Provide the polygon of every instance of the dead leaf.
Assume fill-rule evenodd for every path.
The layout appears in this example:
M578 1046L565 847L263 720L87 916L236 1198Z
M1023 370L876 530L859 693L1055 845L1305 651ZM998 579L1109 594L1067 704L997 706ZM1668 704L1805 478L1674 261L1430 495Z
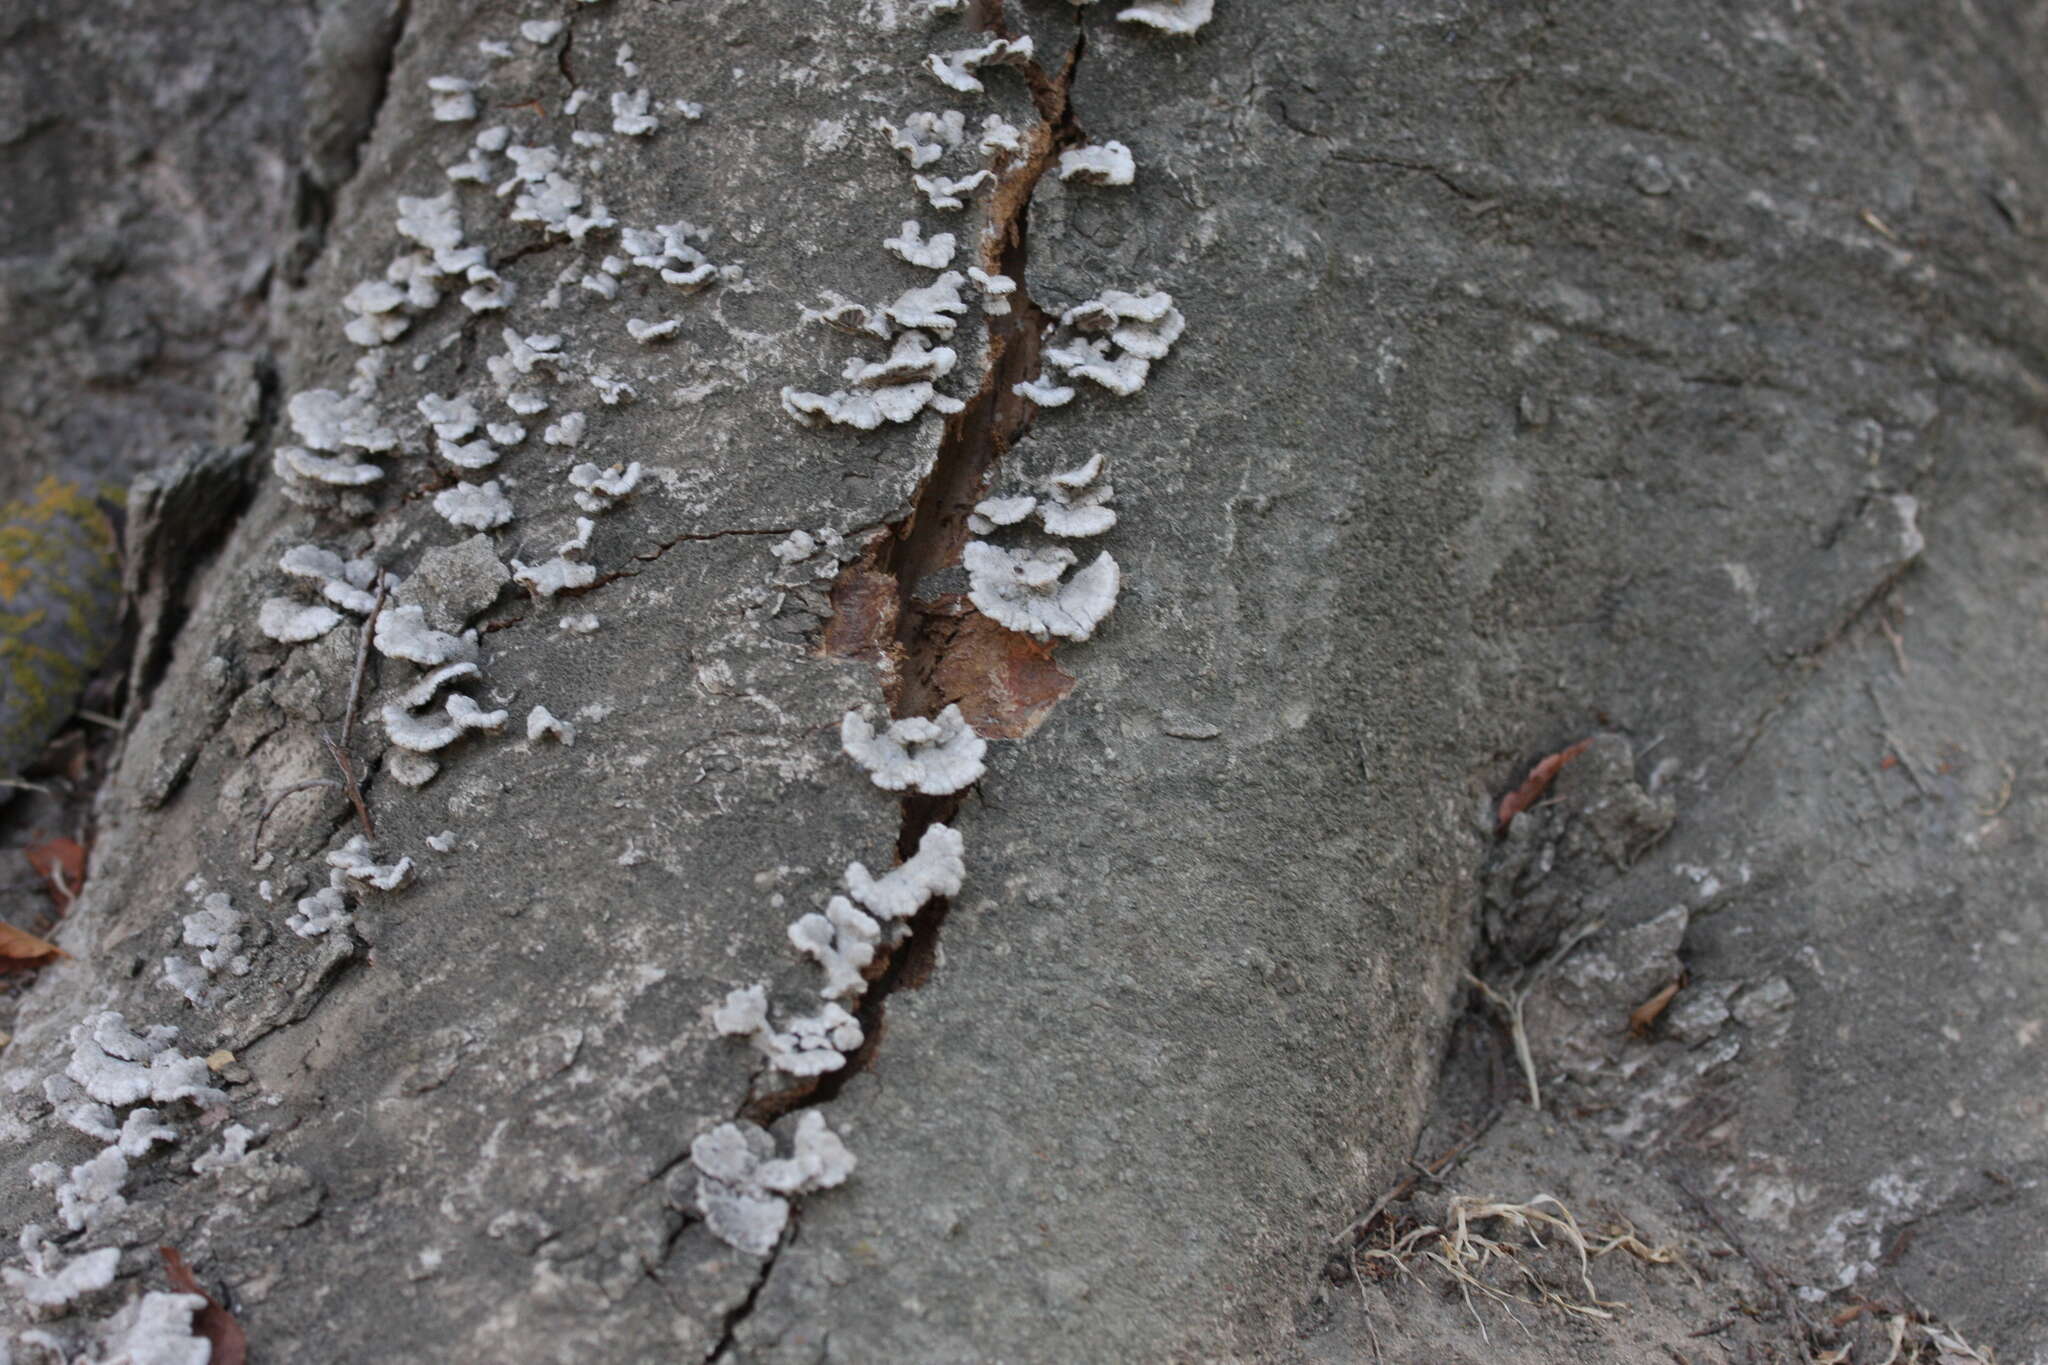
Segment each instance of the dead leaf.
M1523 783L1500 800L1496 832L1505 832L1514 816L1530 806L1544 793L1565 764L1589 747L1592 741L1590 737L1538 762Z
M1838 1348L1821 1352L1813 1358L1813 1365L1845 1365L1849 1360L1849 1351L1845 1348Z
M0 923L0 973L33 969L56 959L69 956L61 948L10 924Z
M199 1295L206 1299L206 1306L193 1317L193 1333L212 1343L209 1365L244 1365L247 1352L246 1334L231 1313L208 1294L192 1273L177 1250L160 1245L159 1252L165 1263L167 1275L173 1288L179 1292Z
M1646 1001L1633 1010L1629 1016L1628 1027L1630 1034L1637 1038L1645 1037L1685 983L1685 978L1681 976L1673 979Z
M87 850L76 841L61 837L49 837L28 846L24 853L35 872L48 884L52 898L61 913L67 910L84 885L87 862Z

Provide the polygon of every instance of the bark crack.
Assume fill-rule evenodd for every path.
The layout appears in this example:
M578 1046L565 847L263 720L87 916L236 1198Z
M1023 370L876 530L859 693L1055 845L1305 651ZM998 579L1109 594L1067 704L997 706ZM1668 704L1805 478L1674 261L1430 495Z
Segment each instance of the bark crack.
M894 716L931 715L949 703L973 701L946 663L964 644L963 603L956 594L923 595L922 587L934 574L960 564L971 509L986 495L1003 459L1028 432L1038 409L1013 388L1039 375L1041 343L1053 321L1032 299L1028 286L1030 204L1036 187L1062 151L1087 142L1070 96L1087 40L1077 16L1075 38L1055 73L1034 60L1021 68L1038 117L1021 152L1000 160L980 244L980 267L1015 281L1008 315L984 316L986 365L979 389L945 424L936 456L905 517L887 526L834 584L824 652L871 659L881 672L886 700ZM871 1067L886 1035L887 1000L898 990L916 990L931 977L951 899L935 896L910 919L904 941L877 956L857 1012L864 1039L839 1070L764 1094L761 1075L737 1116L765 1127L793 1111L831 1103L851 1079ZM911 793L902 800L897 849L899 859L911 858L929 827L955 819L967 794L933 796ZM730 1359L738 1334L781 1253L798 1235L799 1205L782 1244L767 1258L748 1297L728 1315L713 1361ZM967 27L995 37L1014 38L1001 0L974 0ZM1019 637L1020 648L1037 649L1027 637Z

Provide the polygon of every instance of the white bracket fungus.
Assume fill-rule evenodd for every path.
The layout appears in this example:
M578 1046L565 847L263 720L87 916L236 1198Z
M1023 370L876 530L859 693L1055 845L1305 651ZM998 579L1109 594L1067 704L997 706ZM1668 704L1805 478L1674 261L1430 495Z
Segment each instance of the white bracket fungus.
M128 1205L123 1193L129 1172L127 1158L118 1147L109 1146L94 1157L70 1168L69 1178L56 1189L59 1217L66 1227L76 1231L92 1227L121 1214Z
M209 1339L193 1332L192 1316L207 1306L208 1300L199 1294L150 1291L132 1306L133 1320L118 1338L110 1338L103 1365L206 1365L213 1355Z
M351 448L378 454L395 448L399 438L390 428L380 425L368 393L354 388L346 395L325 388L296 393L287 403L287 414L300 441L313 450L333 452Z
M972 73L981 66L991 64L1025 65L1034 57L1034 41L1030 36L1015 39L994 39L981 47L927 55L923 67L949 88L961 93L978 93L985 89L983 82Z
M491 480L479 485L459 480L455 485L436 494L433 505L436 512L453 525L480 531L492 529L512 521L514 510L499 481Z
M898 236L884 239L883 246L904 260L914 265L943 271L951 262L955 254L957 239L953 233L937 233L928 239L924 238L920 222L915 219L902 221Z
M1141 356L1128 354L1110 358L1110 343L1100 340L1091 342L1077 337L1061 346L1047 348L1041 353L1044 362L1062 370L1070 377L1086 378L1121 397L1131 396L1141 389L1149 373L1149 360Z
M528 714L525 725L528 742L537 744L544 736L551 735L564 746L574 746L576 733L573 725L553 715L546 707L536 705Z
M383 477L383 470L378 466L361 462L352 455L325 457L299 447L279 446L273 454L273 471L280 477L285 495L294 502L310 506L324 507L334 504L343 490L360 488Z
M103 1011L74 1026L69 1036L73 1052L64 1072L94 1100L117 1108L148 1100L161 1105L187 1098L202 1106L225 1102L225 1094L207 1083L211 1076L203 1058L183 1056L171 1046L178 1030L165 1024L152 1027L145 1036L134 1035L119 1012Z
M921 331L910 330L898 335L889 358L872 364L850 357L842 372L842 377L855 385L866 387L935 380L951 373L957 361L957 353L949 347L932 348L929 338Z
M541 437L545 444L566 447L574 447L580 443L587 430L588 420L581 411L566 413L556 422L546 426Z
M985 499L976 505L968 517L968 528L977 535L986 535L1001 527L1020 523L1036 509L1038 500L1033 495L1023 495Z
M855 1158L827 1125L822 1113L812 1108L801 1115L796 1123L790 1157L776 1158L774 1140L766 1130L746 1121L721 1124L692 1141L691 1162L698 1172L698 1202L709 1230L727 1244L754 1256L771 1255L787 1224L789 1208L786 1196L833 1187L845 1182L856 1166Z
M676 336L680 329L680 320L671 318L653 322L637 318L629 318L626 325L628 333L637 343L650 344Z
M999 152L1018 153L1022 151L1021 131L1005 120L1001 115L991 113L985 117L976 148L985 157Z
M1063 406L1072 401L1076 394L1076 389L1046 379L1042 374L1037 378L1012 385L1012 391L1041 407L1050 408Z
M520 36L530 43L539 46L551 43L565 28L564 22L559 20L526 20L521 23L519 28Z
M943 824L933 824L924 831L916 854L881 877L874 877L860 861L847 865L845 881L854 899L884 921L906 921L934 897L957 895L965 880L964 840L957 830Z
M450 273L471 263L467 257L458 255L463 251L463 233L455 191L451 189L440 196L424 197L397 196L398 216L396 226L399 233L435 253L435 261L443 273ZM461 266L454 264L460 258Z
M1105 465L1105 456L1099 452L1080 467L1051 476L1047 484L1050 497L1037 508L1041 524L1050 535L1073 538L1090 537L1104 533L1117 523L1117 513L1107 505L1114 498L1114 487L1099 480Z
M179 1139L176 1131L159 1120L158 1111L148 1107L140 1107L130 1111L115 1141L115 1146L126 1158L139 1159L146 1156L152 1146L158 1143L174 1143Z
M107 1247L92 1251L66 1262L55 1246L44 1237L41 1225L31 1223L22 1228L19 1245L27 1264L26 1270L9 1267L0 1270L0 1277L21 1300L38 1309L60 1309L87 1295L112 1285L120 1255L119 1247Z
M258 628L268 638L286 644L304 643L320 638L341 622L340 614L325 606L303 604L285 597L270 597L262 603L258 612Z
M891 147L903 152L914 171L939 160L950 148L958 145L964 136L964 116L958 111L950 110L943 113L919 112L909 115L901 128L885 119L878 119L875 125L887 135Z
M597 570L594 565L558 556L535 565L528 565L516 559L512 560L513 580L537 597L549 598L565 591L573 591L588 587L596 580Z
M450 694L440 715L422 716L401 705L386 705L382 711L382 719L388 736L394 745L414 753L433 753L452 744L467 730L495 731L503 727L509 717L506 710L484 711L469 696Z
M522 337L509 326L500 331L505 350L503 354L487 358L486 368L502 390L509 392L518 384L520 377L533 374L539 365L558 365L562 358L560 353L561 337L553 334L537 334Z
M243 943L241 928L247 917L234 908L227 892L215 891L205 896L200 910L183 916L182 940L185 945L201 949L200 965L213 974L225 969L234 975L245 975L251 967L249 958L239 951Z
M637 460L622 465L616 464L603 468L591 463L578 464L570 471L569 482L578 490L574 500L585 512L598 513L606 511L618 500L628 496L637 488L644 474L643 466Z
M368 840L362 835L353 836L341 849L328 852L326 862L349 878L381 891L391 892L401 889L412 880L415 867L410 857L402 857L394 864L378 864L370 854ZM506 712L493 713L502 726ZM450 698L450 702L463 701L468 699L457 696Z
M790 1019L786 1031L768 1034L762 1041L773 1067L791 1075L811 1076L841 1069L845 1064L845 1055L859 1047L865 1038L857 1019L837 1004L827 1003L818 1014Z
M809 323L818 323L853 334L870 334L886 340L892 332L887 318L879 311L827 289L821 295L826 306L820 309L800 309L800 320Z
M843 896L832 896L824 913L811 912L788 925L788 936L793 945L819 962L828 976L821 995L830 1000L864 993L868 984L861 971L873 962L881 934L880 925Z
M843 1068L846 1054L859 1047L865 1038L857 1020L839 1005L828 1002L818 1014L790 1020L786 1031L778 1032L769 1025L765 988L759 985L729 992L723 1004L710 1010L711 1023L721 1035L748 1037L776 1069L795 1075L816 1075Z
M296 902L296 912L287 918L287 926L300 937L311 938L333 931L345 931L354 923L345 899L345 874L338 869L330 872L330 885Z
M452 661L474 661L479 654L474 639L435 630L425 624L425 608L415 603L387 608L377 616L374 633L374 643L380 654L431 668Z
M929 382L919 382L856 392L837 391L827 394L803 392L786 385L781 391L782 406L790 416L807 425L816 425L818 419L871 431L885 422L898 423L912 419L928 406L943 414L957 413L964 405L958 400L937 392Z
M945 795L965 789L983 775L986 743L966 722L957 704L948 705L935 718L911 717L894 721L879 732L860 710L848 710L841 723L842 749L868 772L875 785L890 792L912 789L931 795Z
M917 174L912 177L914 185L926 198L932 208L942 210L957 210L965 207L964 195L969 194L995 178L993 172L985 168L964 177L954 178Z
M440 665L421 677L401 698L401 702L407 709L416 710L431 703L443 687L459 678L479 676L480 670L475 662L466 660Z
M1214 0L1147 0L1119 11L1117 18L1122 21L1143 24L1174 35L1192 35L1213 17Z
M432 117L439 122L463 122L472 120L478 115L474 92L476 83L459 77L440 75L428 79Z
M958 291L967 278L957 271L943 272L931 285L905 291L882 310L889 319L904 328L925 329L950 337L968 306Z
M980 288L982 295L981 307L984 314L990 316L1004 316L1011 312L1009 296L1017 290L1017 282L1006 274L991 274L978 267L970 267L967 273L970 279Z
M499 452L490 442L482 440L463 443L446 440L437 442L437 453L450 464L466 472L474 472L492 467L500 457Z
M287 550L278 561L278 568L288 575L317 582L323 597L332 604L359 616L368 614L376 605L375 595L368 590L378 581L379 569L376 562L365 557L344 561L335 553L310 544L303 544Z
M1066 150L1060 154L1057 172L1060 181L1076 179L1099 185L1129 185L1133 183L1135 171L1134 159L1129 148L1117 140Z
M648 91L643 88L628 92L613 92L609 101L612 114L611 128L616 133L628 136L644 136L658 129L658 120L649 113L651 98Z
M411 326L411 318L397 311L406 301L408 294L389 281L363 281L353 288L339 301L344 309L356 315L343 328L348 340L365 347L385 344L404 334Z
M1112 611L1121 581L1116 561L1105 551L1090 565L1062 581L1065 570L1077 561L1073 552L1062 547L1009 551L983 541L969 541L962 554L970 581L969 599L980 612L1007 628L1044 639L1054 635L1077 641L1089 640L1098 624Z

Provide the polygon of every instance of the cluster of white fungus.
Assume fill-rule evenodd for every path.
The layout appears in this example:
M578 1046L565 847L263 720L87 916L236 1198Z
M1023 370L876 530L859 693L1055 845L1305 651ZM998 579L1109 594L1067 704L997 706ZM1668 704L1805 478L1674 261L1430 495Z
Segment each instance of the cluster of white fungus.
M1185 36L1193 34L1213 18L1214 0L1145 0L1120 10L1116 17L1121 21L1147 26L1169 34ZM1098 0L1069 0L1076 6L1094 5ZM951 4L953 0L934 0L934 9Z
M832 894L822 910L801 915L787 927L790 943L824 969L823 1004L815 1013L787 1017L779 1027L772 1023L765 984L735 989L706 1014L718 1034L748 1039L776 1071L805 1078L840 1070L865 1038L858 1019L842 1003L864 995L879 948L907 938L912 917L934 898L957 895L965 879L962 837L949 826L934 823L923 832L916 855L879 877L857 861L845 867L845 894ZM698 1201L714 1234L740 1250L766 1256L779 1241L788 1213L786 1196L837 1185L853 1170L854 1159L811 1109L797 1123L791 1156L777 1161L769 1134L750 1124L724 1124L698 1137L691 1158L700 1175Z
M966 789L982 776L986 742L969 726L957 704L951 704L933 718L911 717L895 720L880 729L860 710L847 711L841 723L841 748L863 768L877 787L891 791L913 790L930 795L947 795Z
M790 1155L778 1158L773 1136L758 1126L744 1121L721 1124L696 1138L691 1145L691 1162L698 1174L697 1198L710 1232L733 1247L754 1256L766 1256L774 1251L788 1222L790 1195L838 1186L853 1172L856 1160L815 1109L804 1112L795 1124Z
M226 891L210 890L204 881L196 878L184 887L200 908L184 916L182 926L182 944L198 949L196 962L179 955L166 956L162 962L162 979L194 1005L207 1004L212 978L222 971L234 976L247 975L253 963L244 951L246 916L233 905L231 896Z
M36 1184L55 1190L58 1220L71 1232L94 1230L125 1211L130 1162L144 1160L158 1144L176 1144L180 1134L163 1118L165 1110L182 1102L206 1108L224 1103L227 1096L212 1085L207 1060L182 1054L173 1046L179 1030L163 1024L135 1034L120 1012L104 1011L90 1015L70 1031L71 1056L63 1071L44 1078L43 1093L63 1123L107 1146L94 1156L67 1168L51 1162L36 1163L28 1173ZM22 1245L29 1270L7 1272L8 1283L37 1306L56 1309L110 1281L101 1273L107 1253L93 1252L66 1267L53 1260L41 1243L40 1228L25 1234ZM240 925L223 905L212 905L199 936L226 942Z
M1040 356L1047 371L1060 371L1068 380L1085 379L1120 397L1129 397L1144 387L1152 362L1164 358L1185 329L1185 319L1163 290L1141 295L1111 289L1062 313L1056 334L1043 348ZM1042 374L1035 379L1014 385L1014 391L1043 407L1061 406L1073 399L1073 389Z

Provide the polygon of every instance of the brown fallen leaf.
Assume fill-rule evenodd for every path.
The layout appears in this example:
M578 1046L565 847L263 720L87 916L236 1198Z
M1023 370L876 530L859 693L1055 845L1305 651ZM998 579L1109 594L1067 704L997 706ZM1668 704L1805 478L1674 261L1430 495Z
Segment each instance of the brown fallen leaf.
M8 924L0 923L0 973L32 969L68 955L59 947L25 931Z
M1686 982L1682 975L1673 979L1650 998L1630 1013L1627 1030L1635 1038L1644 1038Z
M208 1365L244 1365L247 1352L246 1333L231 1313L208 1294L192 1273L177 1249L160 1245L159 1252L165 1263L167 1275L173 1288L179 1292L199 1295L206 1299L206 1306L195 1315L193 1321L194 1335L205 1338L213 1346Z
M1498 809L1497 832L1505 832L1514 816L1534 803L1545 791L1565 764L1589 747L1592 741L1591 736L1538 762L1522 784L1502 798Z
M76 841L62 837L49 837L27 846L24 853L35 872L48 884L51 896L61 913L67 910L84 885L87 862L87 849Z

